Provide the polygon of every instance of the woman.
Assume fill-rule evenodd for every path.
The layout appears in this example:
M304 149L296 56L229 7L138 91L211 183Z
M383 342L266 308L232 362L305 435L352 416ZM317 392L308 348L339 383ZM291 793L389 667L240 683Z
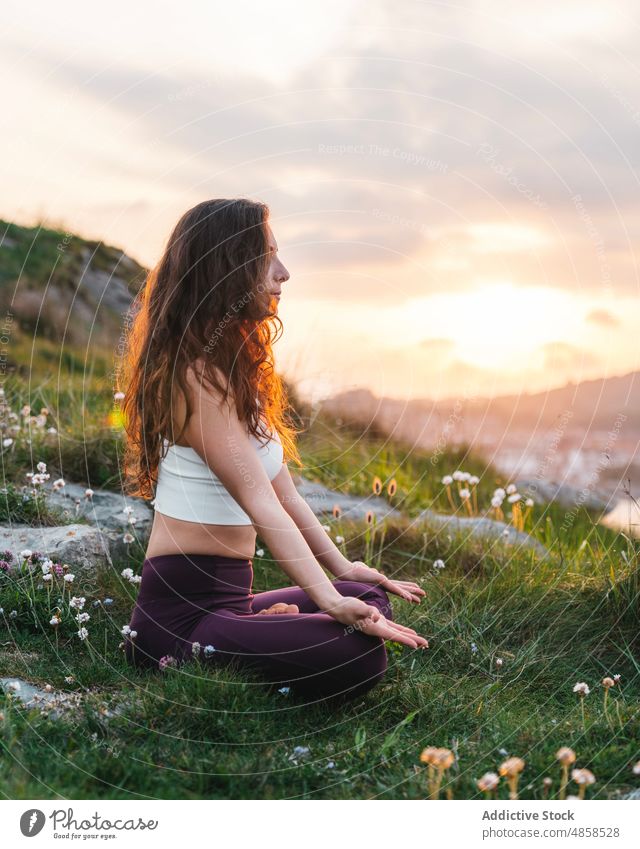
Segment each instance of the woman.
M123 403L127 434L125 465L128 492L155 499L155 516L143 566L140 591L129 625L136 638L127 637L125 649L128 660L138 666L156 664L167 654L180 662L195 653L208 662L232 660L261 671L272 682L317 697L364 693L383 677L387 662L384 640L393 640L419 649L428 643L412 629L394 622L387 591L418 603L425 592L413 582L391 580L360 562L349 562L333 544L313 512L296 491L285 460L301 463L287 409L285 387L273 367L272 344L281 325L276 307L289 274L279 258L266 204L240 198L208 200L187 211L176 225L160 261L145 282L128 339L128 386ZM257 532L294 585L267 592L252 594L252 566ZM322 566L338 579L331 582Z

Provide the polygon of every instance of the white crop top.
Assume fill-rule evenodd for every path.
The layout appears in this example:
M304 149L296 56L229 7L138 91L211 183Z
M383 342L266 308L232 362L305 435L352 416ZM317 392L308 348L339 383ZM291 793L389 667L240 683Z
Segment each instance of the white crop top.
M160 459L155 497L151 503L156 511L167 516L196 523L228 525L252 525L251 518L230 495L220 480L195 450L188 446L171 445L163 439L163 454L166 447L166 455ZM247 434L255 448L269 479L273 480L282 468L283 460L283 449L278 433L262 431L271 437L265 445L251 433Z

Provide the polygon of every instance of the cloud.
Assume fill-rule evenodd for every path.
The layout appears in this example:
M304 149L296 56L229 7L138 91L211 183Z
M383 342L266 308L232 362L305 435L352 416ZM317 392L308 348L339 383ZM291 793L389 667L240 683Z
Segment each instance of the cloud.
M616 327L620 325L620 320L610 312L604 309L595 309L588 313L585 318L586 321L605 327Z
M426 265L424 274L406 278L402 291L406 297L470 285L469 261L480 275L489 275L506 252L505 266L516 285L543 285L584 290L610 286L630 290L636 284L628 234L640 225L635 168L640 162L637 136L640 119L632 107L636 82L616 52L634 49L633 32L602 4L587 17L577 8L557 29L543 19L501 2L446 8L421 8L380 0L367 8L369 32L345 28L342 40L292 75L287 85L212 65L201 74L144 70L124 65L100 67L38 47L31 57L64 91L74 90L105 105L131 129L121 142L130 146L133 131L141 143L164 151L169 168L155 178L178 191L188 185L198 197L249 195L268 201L283 229L313 220L296 252L302 269L390 266L405 259ZM538 241L495 239L490 253L480 257L464 234L488 222L513 234L538 233ZM611 47L596 41L602 30L610 34ZM429 259L438 273L428 274Z
M543 370L548 369L552 369L556 371L582 369L600 364L600 358L592 354L591 352L568 343L561 341L553 341L541 346L539 350L543 353L544 360L543 365Z

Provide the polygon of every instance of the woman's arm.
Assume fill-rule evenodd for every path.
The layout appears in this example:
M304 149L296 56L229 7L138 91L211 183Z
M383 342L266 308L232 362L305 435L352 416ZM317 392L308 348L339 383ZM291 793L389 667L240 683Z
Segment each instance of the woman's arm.
M307 502L298 492L292 479L288 468L285 463L282 469L271 483L284 508L297 525L317 560L334 575L339 579L377 583L385 589L411 602L419 603L426 592L416 582L391 579L376 569L371 568L361 561L351 561L346 558L333 542Z
M294 521L307 543L317 561L339 579L351 570L352 564L342 553L333 542L307 502L297 491L289 470L284 463L283 468L272 481L272 487L285 510Z
M319 608L345 624L354 624L371 617L375 620L382 615L376 608L358 599L345 597L340 594L317 561L297 526L278 500L270 481L248 436L245 425L239 421L234 403L231 396L225 404L217 390L204 383L199 375L190 368L187 373L187 386L192 406L192 414L184 431L187 441L216 474L232 497L249 516L279 565L294 582L306 591ZM220 370L218 376L227 382Z
M391 639L415 648L427 646L427 641L409 628L387 620L377 608L357 598L342 596L318 563L297 525L281 504L250 440L245 425L239 421L232 396L224 403L216 388L204 384L200 376L190 369L187 373L187 388L192 406L192 413L184 430L189 444L216 474L231 496L249 516L279 565L288 576L309 595L319 608L341 623L382 639Z

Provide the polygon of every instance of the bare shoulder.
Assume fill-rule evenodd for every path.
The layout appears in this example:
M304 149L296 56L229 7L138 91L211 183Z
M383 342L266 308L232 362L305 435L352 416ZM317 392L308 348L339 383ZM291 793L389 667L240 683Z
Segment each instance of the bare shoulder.
M205 376L205 366L203 358L200 358L186 368L186 379L189 391L192 396L197 403L213 404L217 406L221 406L224 396L220 389L214 386ZM208 364L209 372L213 372L219 383L226 391L229 387L229 378L217 365ZM232 407L233 391L227 401L227 406Z

